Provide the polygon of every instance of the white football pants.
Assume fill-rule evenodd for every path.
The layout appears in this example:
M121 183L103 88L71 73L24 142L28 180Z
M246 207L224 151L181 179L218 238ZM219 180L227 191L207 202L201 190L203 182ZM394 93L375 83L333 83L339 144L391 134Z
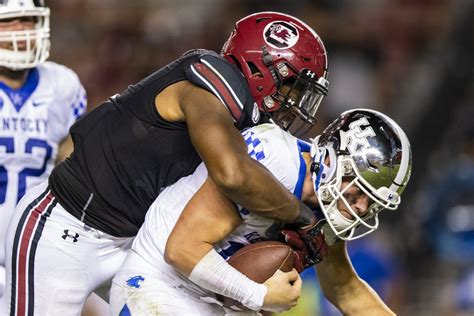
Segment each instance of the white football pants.
M259 313L253 312L241 312L233 311L211 302L213 299L209 297L203 298L196 292L189 289L189 286L192 282L188 280L183 276L179 277L177 272L172 269L168 268L161 270L145 261L141 256L134 252L130 251L125 261L113 280L110 295L110 301L111 315L116 316L128 315L133 316L178 315L260 315ZM150 261L154 258L146 258Z
M84 303L89 294L94 291L103 297L108 288L113 277L125 258L127 250L131 247L133 238L118 238L88 227L65 210L51 193L46 182L30 190L21 200L14 214L6 238L6 286L0 309L0 315L22 316L41 315L80 315Z

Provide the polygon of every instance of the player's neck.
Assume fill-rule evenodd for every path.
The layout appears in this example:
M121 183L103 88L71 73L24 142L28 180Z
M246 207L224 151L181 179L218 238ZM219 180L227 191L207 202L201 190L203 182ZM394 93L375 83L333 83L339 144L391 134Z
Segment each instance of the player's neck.
M0 67L0 82L4 83L4 84L13 89L17 89L21 87L22 87L26 80L29 69L23 70L14 70L8 69L4 67Z

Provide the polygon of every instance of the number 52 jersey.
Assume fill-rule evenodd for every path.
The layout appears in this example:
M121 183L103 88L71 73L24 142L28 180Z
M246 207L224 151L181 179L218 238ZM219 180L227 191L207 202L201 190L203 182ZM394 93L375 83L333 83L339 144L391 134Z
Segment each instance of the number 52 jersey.
M68 136L70 126L86 111L86 95L84 89L75 73L66 67L52 62L46 62L29 71L24 85L18 89L12 89L0 81L0 215L1 219L0 228L0 241L2 246L7 226L16 204L24 194L26 190L46 180L54 165L58 152L58 144ZM2 252L0 251L0 265L3 259Z

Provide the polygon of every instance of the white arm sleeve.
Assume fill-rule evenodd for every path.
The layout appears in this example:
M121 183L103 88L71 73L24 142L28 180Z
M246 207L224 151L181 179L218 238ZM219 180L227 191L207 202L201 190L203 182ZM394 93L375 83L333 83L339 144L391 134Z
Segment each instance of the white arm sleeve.
M199 262L194 268L189 277L191 281L200 286L215 293L220 294L238 301L248 308L255 311L261 310L264 302L264 298L267 293L267 286L257 283L251 280L243 274L231 266L212 248Z

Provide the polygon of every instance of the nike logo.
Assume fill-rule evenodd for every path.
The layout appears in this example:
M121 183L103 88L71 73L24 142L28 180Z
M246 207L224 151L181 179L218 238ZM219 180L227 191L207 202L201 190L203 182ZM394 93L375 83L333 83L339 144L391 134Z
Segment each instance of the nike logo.
M47 103L43 102L38 102L32 101L32 105L35 107L41 106Z

